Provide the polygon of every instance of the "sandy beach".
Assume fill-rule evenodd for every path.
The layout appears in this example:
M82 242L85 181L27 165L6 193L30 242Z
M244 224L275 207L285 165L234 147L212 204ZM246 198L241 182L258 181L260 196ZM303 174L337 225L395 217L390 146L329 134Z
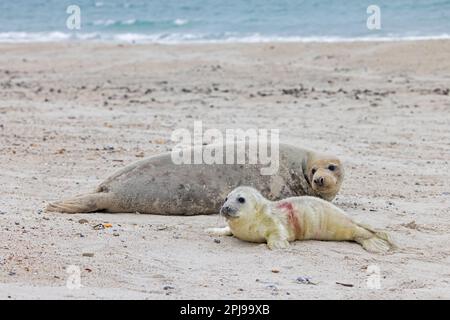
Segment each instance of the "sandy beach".
M450 41L323 43L197 44L171 45L151 44L63 43L0 44L0 299L50 298L177 299L450 299ZM357 220L389 231L401 249L386 255L369 254L355 243L307 241L294 243L285 251L271 251L263 244L247 243L231 237L212 237L202 231L206 228L226 225L220 216L167 216L132 214L61 214L44 212L45 203L92 190L113 172L136 160L170 150L174 145L170 138L174 129L192 128L195 120L201 120L205 129L252 128L280 129L280 141L338 155L344 161L346 176L341 191L333 202ZM71 265L81 271L81 289L67 288ZM381 286L378 290L367 285L372 268L380 270ZM93 226L107 222L113 227L97 230ZM298 277L309 278L314 284L300 283Z

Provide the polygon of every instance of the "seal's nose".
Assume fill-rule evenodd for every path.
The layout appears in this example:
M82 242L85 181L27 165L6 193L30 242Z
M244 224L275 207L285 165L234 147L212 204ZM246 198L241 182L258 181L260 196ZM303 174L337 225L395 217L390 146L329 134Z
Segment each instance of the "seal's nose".
M318 186L323 186L324 184L324 179L323 177L319 177L315 179L314 180L315 184L320 185Z
M220 214L228 218L235 217L237 217L237 209L231 206L223 206L220 210Z
M221 206L220 213L224 215L228 215L232 213L233 211L233 209L231 207L227 206L223 206L222 208Z

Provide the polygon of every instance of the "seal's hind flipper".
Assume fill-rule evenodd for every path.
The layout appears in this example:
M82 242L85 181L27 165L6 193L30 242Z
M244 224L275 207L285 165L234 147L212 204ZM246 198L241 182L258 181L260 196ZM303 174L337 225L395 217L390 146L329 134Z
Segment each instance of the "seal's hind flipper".
M395 244L390 237L386 232L374 232L373 236L369 238L363 239L358 239L357 242L359 242L363 247L365 249L370 252L376 252L380 253L389 251L396 248Z
M104 193L94 193L90 194L82 195L69 199L48 204L45 210L51 212L74 213L86 213L104 210L108 208L106 206L107 202L106 199L107 195Z

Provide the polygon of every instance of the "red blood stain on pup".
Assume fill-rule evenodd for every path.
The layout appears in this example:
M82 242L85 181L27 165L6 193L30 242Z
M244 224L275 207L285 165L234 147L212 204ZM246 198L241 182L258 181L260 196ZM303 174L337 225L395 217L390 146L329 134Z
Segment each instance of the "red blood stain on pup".
M296 214L295 213L292 203L288 202L283 202L279 204L278 203L277 208L282 209L284 209L287 214L289 223L293 226L295 235L297 236L300 235L301 231L301 227Z

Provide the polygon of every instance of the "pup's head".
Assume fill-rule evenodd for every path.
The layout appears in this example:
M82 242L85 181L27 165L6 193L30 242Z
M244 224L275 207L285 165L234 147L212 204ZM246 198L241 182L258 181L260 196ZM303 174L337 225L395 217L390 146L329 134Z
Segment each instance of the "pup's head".
M342 165L339 159L335 158L322 157L324 158L313 159L307 163L305 170L306 170L305 174L313 190L319 194L323 199L332 200L339 190L343 180L344 172Z
M235 219L244 217L249 216L255 213L260 210L261 206L265 201L265 199L256 189L249 187L238 187L229 193L226 199L220 210L220 214L224 216L227 219Z

